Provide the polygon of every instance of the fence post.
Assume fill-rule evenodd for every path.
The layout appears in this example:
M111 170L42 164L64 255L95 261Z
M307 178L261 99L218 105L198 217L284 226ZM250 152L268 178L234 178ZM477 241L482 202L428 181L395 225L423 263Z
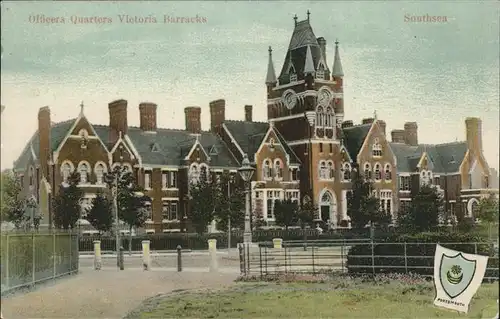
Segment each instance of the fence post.
M259 255L260 269L260 273L261 279L263 278L262 259L262 248L259 244Z
M150 240L143 240L142 243L143 263L143 270L147 271L150 270L151 265L150 246Z
M9 252L9 236L7 233L6 240L6 258L5 262L6 262L5 266L6 272L6 278L5 283L8 290L10 287L10 280L9 261L10 257Z
M477 242L475 242L474 245L474 254L476 254L476 256L478 252L477 247Z
M124 250L123 246L120 246L118 254L118 258L119 268L120 270L124 270Z
M372 273L374 277L375 274L375 264L374 259L375 261L374 254L374 243L372 238L371 243L371 253L372 257L371 255L372 261Z
M341 268L343 274L344 272L344 253L345 239L342 240L341 251Z
M71 244L72 236L72 231L70 228L69 234L69 238L68 236L69 240L69 267L71 273L72 263L72 242Z
M276 249L281 249L283 247L282 244L283 240L280 238L273 238L273 247Z
M285 274L287 271L287 250L285 246L284 251L284 262Z
M210 272L216 272L218 267L217 263L216 246L217 240L215 239L209 239L208 242L209 251L210 259L210 266L209 268Z
M95 240L93 241L94 245L94 269L96 270L100 270L101 268L102 263L101 256L101 243L99 240Z
M314 244L311 248L312 254L312 261L313 275L315 275L315 256L314 251L315 249Z
M240 264L240 274L243 275L245 271L244 269L245 269L244 265L245 265L244 257L243 244L239 243L238 244L238 248Z
M182 260L181 253L182 249L180 245L179 245L176 247L177 251L177 271L180 272L182 271Z
M53 232L53 278L55 278L57 274L56 253L56 234L54 230L52 230Z
M265 247L265 273L267 277L268 273L268 266L267 261L268 257L267 252L267 244Z
M405 273L408 274L408 270L407 257L407 244L408 243L404 242L404 259L405 269Z
M35 261L36 257L35 240L35 233L33 233L32 236L32 283L34 286L36 279L36 265Z

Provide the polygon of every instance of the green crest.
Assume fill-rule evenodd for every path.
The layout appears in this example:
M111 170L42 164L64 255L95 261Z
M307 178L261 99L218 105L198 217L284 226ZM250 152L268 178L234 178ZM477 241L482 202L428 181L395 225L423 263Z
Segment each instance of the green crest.
M440 266L440 282L445 293L451 298L455 298L464 292L470 284L475 274L476 268L476 261L467 259L460 253L454 256L442 255Z

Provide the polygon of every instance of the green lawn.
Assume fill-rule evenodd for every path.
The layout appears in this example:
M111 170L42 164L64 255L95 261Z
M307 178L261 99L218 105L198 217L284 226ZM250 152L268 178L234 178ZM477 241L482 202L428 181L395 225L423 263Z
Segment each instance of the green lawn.
M395 283L374 285L370 283L357 284L357 287L342 288L338 283L330 283L237 283L232 290L213 292L183 293L148 301L137 313L131 314L129 318L290 318L412 318L492 318L496 313L499 290L497 284L484 284L471 302L470 310L467 315L433 307L434 289L432 283L409 285Z

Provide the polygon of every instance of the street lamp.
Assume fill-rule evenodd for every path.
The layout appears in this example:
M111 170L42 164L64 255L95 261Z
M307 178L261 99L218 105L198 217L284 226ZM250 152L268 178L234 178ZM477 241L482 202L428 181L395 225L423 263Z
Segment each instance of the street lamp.
M244 243L247 244L252 242L252 237L250 221L250 183L252 176L254 172L254 168L250 164L247 154L244 155L242 162L242 166L238 170L238 171L243 180L245 184L249 184L245 191L246 195L245 215L244 234Z

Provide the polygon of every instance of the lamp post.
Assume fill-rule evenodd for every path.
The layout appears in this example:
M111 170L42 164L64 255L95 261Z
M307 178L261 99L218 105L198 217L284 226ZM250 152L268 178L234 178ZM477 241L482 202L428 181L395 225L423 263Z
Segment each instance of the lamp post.
M245 215L244 232L244 244L248 244L252 242L252 237L250 221L250 183L252 176L254 172L254 168L250 164L247 154L244 155L242 162L242 166L238 170L238 171L243 180L245 184L249 184L245 191L246 195Z

